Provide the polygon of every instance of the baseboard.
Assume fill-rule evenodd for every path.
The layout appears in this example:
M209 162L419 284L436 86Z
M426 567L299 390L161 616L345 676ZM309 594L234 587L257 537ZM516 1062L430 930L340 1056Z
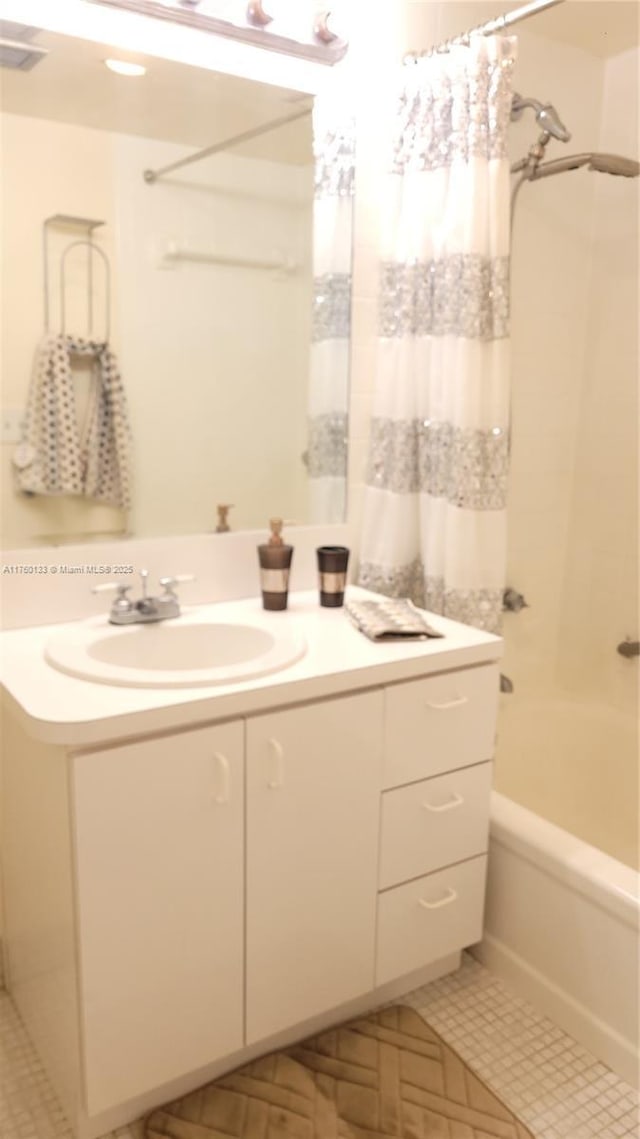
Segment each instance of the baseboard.
M632 1042L624 1038L609 1025L596 1017L583 1005L498 939L485 932L483 941L471 949L472 954L498 976L510 983L516 991L527 999L565 1031L633 1087L639 1087L639 1055Z

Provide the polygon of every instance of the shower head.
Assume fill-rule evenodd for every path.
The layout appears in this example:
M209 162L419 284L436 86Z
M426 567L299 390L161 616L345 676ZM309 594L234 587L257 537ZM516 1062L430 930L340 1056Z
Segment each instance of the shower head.
M570 140L571 134L563 124L554 106L550 103L544 104L533 98L524 98L516 93L512 97L511 116L512 120L518 120L526 108L532 108L535 113L536 120L543 131L560 141L566 142Z
M640 173L640 163L635 160L612 154L590 152L581 154L567 156L540 164L524 175L525 179L534 180L586 166L590 170L626 177L638 177Z
M625 177L638 177L640 174L640 162L618 155L599 153L594 153L590 155L589 169Z

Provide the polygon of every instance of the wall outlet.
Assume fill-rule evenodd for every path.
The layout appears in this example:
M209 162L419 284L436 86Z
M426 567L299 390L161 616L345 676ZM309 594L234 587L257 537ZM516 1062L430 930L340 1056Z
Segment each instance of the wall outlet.
M9 444L20 443L22 436L22 428L24 420L24 409L6 408L0 412L0 444Z

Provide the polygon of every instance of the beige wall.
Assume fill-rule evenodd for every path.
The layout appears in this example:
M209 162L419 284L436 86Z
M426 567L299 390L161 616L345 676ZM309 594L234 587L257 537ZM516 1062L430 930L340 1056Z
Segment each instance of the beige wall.
M523 187L517 208L513 248L513 447L510 498L510 582L526 594L532 609L505 619L508 649L505 665L519 681L552 690L558 685L619 703L621 693L613 679L624 680L613 648L626 633L637 636L637 507L635 474L637 459L637 221L638 181L579 171ZM604 62L565 46L558 47L521 35L521 60L533 71L537 57L545 60L545 88L537 94L554 102L573 131L569 152L597 149L637 156L637 50ZM553 156L565 149L558 143Z
M505 616L505 671L515 684L515 695L503 697L495 785L506 794L630 865L638 865L638 665L614 651L625 636L638 639L638 181L580 170L523 187L517 209L513 248L513 443L509 506L509 583L524 593L532 608ZM553 146L553 155L593 150L638 157L638 50L603 61L565 45L552 45L530 33L521 35L522 91L553 102L574 134L569 144Z
M43 219L60 213L103 220L114 217L111 139L97 131L2 113L0 126L2 150L2 297L0 361L2 407L24 409L35 349L44 331ZM123 517L119 511L80 500L17 497L13 491L12 444L0 446L1 479L0 504L4 547L37 544L67 530L80 534L111 533L122 528ZM70 253L67 296L69 329L84 330L86 319L85 264L84 251L76 250ZM59 283L60 252L68 242L86 237L86 231L48 229L52 328L60 326ZM95 241L113 258L112 229L95 230ZM103 278L96 269L96 316L102 308L100 293ZM117 327L113 338L117 346Z
M559 652L560 681L571 691L585 691L637 717L638 665L613 651L626 636L638 640L638 313L640 309L638 290L638 181L595 174L592 262L586 343L587 357L578 403L578 434L571 499L571 523L568 534L568 551L562 588L563 614ZM605 66L603 107L598 146L601 151L631 156L638 155L638 79L640 63L638 49L611 59Z
M555 689L576 453L580 402L586 367L596 178L578 170L521 187L515 211L512 251L512 445L508 508L508 584L524 594L531 607L517 615L505 614L504 628L507 644L504 667L519 693ZM546 150L548 159L597 148L603 89L603 62L571 45L549 41L526 27L520 34L516 82L519 92L553 103L573 137L568 143L551 142ZM511 159L523 157L539 134L532 113L526 113L511 131Z

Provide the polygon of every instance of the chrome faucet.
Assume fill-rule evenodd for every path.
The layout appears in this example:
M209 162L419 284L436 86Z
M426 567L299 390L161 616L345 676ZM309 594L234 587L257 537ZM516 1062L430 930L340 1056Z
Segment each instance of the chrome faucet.
M159 597L149 595L147 590L148 570L144 569L140 571L142 594L136 602L127 596L132 586L124 582L111 582L99 585L92 589L93 593L117 591L117 596L112 604L108 622L120 625L153 622L178 617L180 613L179 600L174 588L178 584L195 580L193 575L178 575L160 578L160 585L164 591Z

